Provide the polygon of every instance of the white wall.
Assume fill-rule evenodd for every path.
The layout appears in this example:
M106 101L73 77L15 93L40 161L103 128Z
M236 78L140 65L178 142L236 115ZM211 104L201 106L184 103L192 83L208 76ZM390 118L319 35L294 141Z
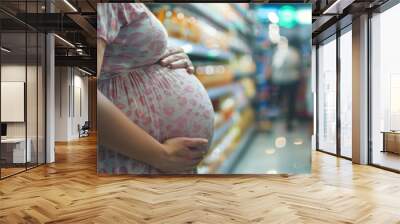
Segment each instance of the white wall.
M83 76L81 72L75 68L69 67L56 67L56 77L55 108L55 122L56 124L55 141L70 141L79 137L78 128L78 124L83 125L88 119L88 78ZM79 105L81 105L81 114Z
M44 163L45 144L44 136L45 132L44 128L45 124L44 115L44 84L43 80L44 76L41 65L37 67L29 65L26 68L25 64L20 64L14 63L12 64L3 64L1 67L1 80L7 82L7 81L16 82L14 81L26 83L26 108L24 104L21 112L26 113L27 117L26 121L18 122L7 122L7 137L12 138L24 138L25 134L29 140L32 153L32 161L35 162L37 157L40 163ZM10 110L10 108L2 107L1 110ZM7 96L2 95L2 98Z
M55 70L55 141L67 141L68 139L69 126L68 123L69 116L68 112L69 104L68 102L69 98L68 93L69 83L69 78L68 74L69 68L65 67L56 67Z
M79 136L78 130L77 128L78 124L83 125L85 121L88 121L88 78L86 77L81 76L82 73L77 70L75 70L74 81L73 85L75 90L71 93L75 95L71 97L75 100L70 104L75 106L71 109L72 113L71 126L72 127L71 131L71 135L75 137L75 138ZM77 71L79 72L79 75L75 75Z
M25 65L11 64L1 65L1 81L11 81L26 82L25 78L26 74L26 68L29 76L31 74L36 74L36 67L30 66L25 67ZM7 137L25 137L25 122L7 122ZM34 89L34 92L27 92L28 100L27 98L28 103L34 100L28 98L31 97L36 98L36 89ZM28 113L28 122L36 121L36 114ZM36 80L33 84L30 79L30 84L36 85ZM34 125L28 124L28 128ZM2 108L3 111L7 108ZM27 90L33 90L32 88ZM31 117L32 114L35 117ZM36 107L36 103L34 106Z

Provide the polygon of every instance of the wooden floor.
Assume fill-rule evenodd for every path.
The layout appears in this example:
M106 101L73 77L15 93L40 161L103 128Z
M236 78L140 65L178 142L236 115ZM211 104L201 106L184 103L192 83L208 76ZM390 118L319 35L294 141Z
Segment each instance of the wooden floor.
M396 170L400 170L400 154L390 153L392 152L387 152L375 151L373 155L373 160L374 164L380 165L386 167L388 167Z
M272 175L255 176L199 177L98 177L95 171L95 138L87 138L79 142L57 146L56 163L38 168L0 181L0 223L174 223L289 223L400 223L400 175L372 167L353 165L348 161L318 152L313 153L313 171L311 175L282 176Z
M2 178L5 177L21 172L27 169L24 168L26 167L21 168L17 167L19 168L1 168L1 176Z

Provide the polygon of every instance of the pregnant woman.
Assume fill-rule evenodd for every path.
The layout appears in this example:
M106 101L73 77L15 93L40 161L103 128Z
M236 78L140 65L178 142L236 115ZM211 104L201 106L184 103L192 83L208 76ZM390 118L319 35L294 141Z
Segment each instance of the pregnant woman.
M160 21L142 3L108 3L97 5L98 67L99 74L98 81L99 134L98 145L98 172L109 174L149 174L172 173L196 173L196 167L207 151L212 138L214 114L211 102L205 89L194 75L188 74L193 72L193 68L185 53L167 46L167 33Z

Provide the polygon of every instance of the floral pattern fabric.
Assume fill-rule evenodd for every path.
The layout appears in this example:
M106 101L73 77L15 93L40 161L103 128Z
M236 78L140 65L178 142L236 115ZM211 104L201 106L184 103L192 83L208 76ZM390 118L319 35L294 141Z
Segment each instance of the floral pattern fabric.
M187 74L186 69L177 69L173 70L159 65L158 61L168 52L167 39L167 34L163 26L149 10L142 3L103 3L98 5L97 29L98 37L103 39L107 42L100 78L98 82L98 88L108 98L126 115L135 123L160 142L173 137L198 137L207 138L210 143L213 130L213 108L207 93L204 88L195 76ZM158 174L162 172L151 166L118 153L114 150L107 148L100 143L98 147L98 172L109 174Z

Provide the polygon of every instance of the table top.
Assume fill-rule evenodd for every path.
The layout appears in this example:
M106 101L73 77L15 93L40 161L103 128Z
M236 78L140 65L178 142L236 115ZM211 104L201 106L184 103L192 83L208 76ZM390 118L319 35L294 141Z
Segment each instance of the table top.
M6 139L1 139L1 143L17 143L24 142L25 140L25 138L4 138ZM29 138L28 137L27 141L31 140Z
M400 131L381 131L381 133L385 133L394 134L400 134Z

